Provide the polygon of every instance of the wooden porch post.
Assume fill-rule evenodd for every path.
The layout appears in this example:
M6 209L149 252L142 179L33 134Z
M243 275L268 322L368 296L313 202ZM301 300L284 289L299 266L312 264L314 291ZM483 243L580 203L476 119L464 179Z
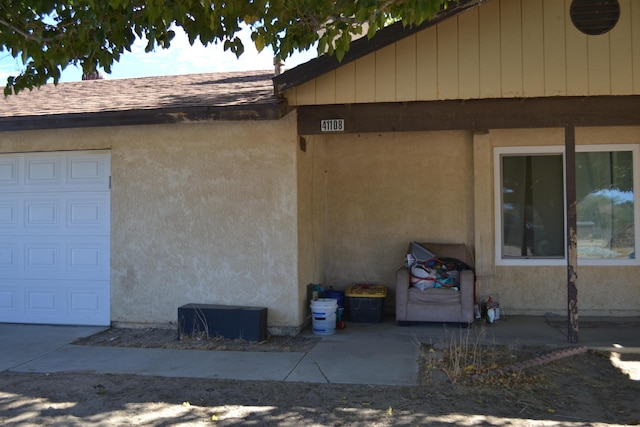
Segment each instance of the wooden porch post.
M576 162L575 149L575 129L573 125L565 126L565 162L566 184L567 226L567 267L568 327L568 343L574 343L578 342L578 333L579 329L578 318L577 285L577 261L578 257L577 248L577 225L576 202L576 170L575 166Z

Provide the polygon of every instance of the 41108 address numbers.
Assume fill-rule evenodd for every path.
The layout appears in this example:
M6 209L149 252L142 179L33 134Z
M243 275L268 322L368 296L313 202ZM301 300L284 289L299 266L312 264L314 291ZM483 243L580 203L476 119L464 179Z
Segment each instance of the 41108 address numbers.
M345 130L344 119L327 119L325 120L321 120L321 132L342 132Z

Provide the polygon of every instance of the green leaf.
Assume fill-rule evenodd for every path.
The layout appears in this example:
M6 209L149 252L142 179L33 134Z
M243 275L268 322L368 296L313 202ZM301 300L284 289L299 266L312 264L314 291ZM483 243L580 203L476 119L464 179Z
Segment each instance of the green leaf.
M9 24L2 24L0 32L0 47L22 62L24 68L15 79L8 79L4 92L11 94L43 85L49 80L58 81L62 70L70 63L89 69L101 68L109 72L112 63L118 60L123 52L130 51L135 39L147 37L146 52L169 47L175 35L170 25L183 26L192 45L198 37L204 44L221 42L226 49L240 56L244 51L244 45L237 35L243 25L249 25L253 34L252 39L259 52L270 46L276 55L284 60L296 50L305 50L317 43L319 51L334 54L342 61L351 45L351 37L359 31L366 22L369 26L367 36L372 37L378 30L391 22L404 18L403 22L417 25L430 18L451 1L443 0L300 0L297 7L292 7L290 0L215 1L211 0L147 0L143 1L123 0L72 0L65 2L50 0L18 0L0 2L0 16Z
M265 46L265 42L263 37L260 35L259 35L255 38L254 43L256 48L258 52L262 52Z

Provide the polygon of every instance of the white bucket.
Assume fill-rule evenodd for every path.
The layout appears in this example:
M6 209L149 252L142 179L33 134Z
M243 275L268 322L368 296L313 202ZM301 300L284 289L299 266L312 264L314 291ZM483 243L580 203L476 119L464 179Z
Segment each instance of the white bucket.
M313 333L319 335L331 335L335 333L336 323L336 314L338 307L336 299L328 298L320 298L311 302L312 322Z

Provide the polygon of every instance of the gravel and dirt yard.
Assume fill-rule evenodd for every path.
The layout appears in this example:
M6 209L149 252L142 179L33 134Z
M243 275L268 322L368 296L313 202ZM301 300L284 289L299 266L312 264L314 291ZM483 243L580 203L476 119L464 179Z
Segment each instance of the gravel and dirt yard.
M423 343L420 382L417 386L375 386L169 378L126 375L98 375L91 373L33 374L0 372L0 426L11 426L336 426L498 425L503 426L532 426L640 425L640 381L632 380L612 363L612 354L595 351L579 351L571 356L547 347L482 345L472 342L451 341L437 345ZM160 329L112 329L82 340L78 344L196 349L207 351L309 351L318 341L312 337L272 337L262 343L217 339L177 339L176 331Z

